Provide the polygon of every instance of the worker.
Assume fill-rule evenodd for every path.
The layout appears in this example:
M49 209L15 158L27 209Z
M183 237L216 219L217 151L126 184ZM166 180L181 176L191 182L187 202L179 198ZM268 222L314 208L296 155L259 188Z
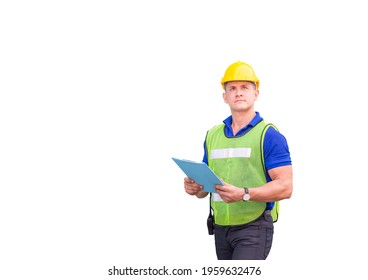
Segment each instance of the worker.
M216 192L210 194L210 212L208 221L209 233L214 233L216 255L219 260L265 260L269 255L272 245L274 229L274 222L278 220L279 202L284 199L288 199L292 196L293 184L292 164L288 144L286 139L273 124L266 122L255 109L255 103L258 99L260 82L251 66L245 62L237 61L227 68L221 81L222 87L224 91L222 95L224 101L229 107L232 114L221 123L208 130L205 138L203 162L207 164L221 180L224 185L215 185ZM209 194L203 191L203 187L190 178L184 177L184 190L190 195L203 198Z

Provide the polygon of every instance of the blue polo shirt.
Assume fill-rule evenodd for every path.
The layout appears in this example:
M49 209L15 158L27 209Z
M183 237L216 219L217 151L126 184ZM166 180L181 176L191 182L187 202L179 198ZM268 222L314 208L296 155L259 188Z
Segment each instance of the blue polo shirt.
M267 173L266 176L267 182L271 181L271 179L267 171L277 167L290 165L292 164L288 145L285 137L279 132L272 127L270 127L266 132L264 140L264 155L265 165ZM225 125L225 134L228 138L241 136L245 134L263 119L257 111L255 117L251 121L251 122L238 131L236 135L234 135L231 125L232 121L232 116L230 116L223 121ZM204 142L204 153L203 162L208 163L207 151L206 146L206 142ZM267 203L267 209L272 209L274 203Z

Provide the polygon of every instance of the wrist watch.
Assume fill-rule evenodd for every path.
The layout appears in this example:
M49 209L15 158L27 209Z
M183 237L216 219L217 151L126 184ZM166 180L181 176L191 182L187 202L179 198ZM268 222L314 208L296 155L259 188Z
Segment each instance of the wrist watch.
M244 192L245 192L243 196L243 201L249 201L250 199L249 189L248 188L244 188Z

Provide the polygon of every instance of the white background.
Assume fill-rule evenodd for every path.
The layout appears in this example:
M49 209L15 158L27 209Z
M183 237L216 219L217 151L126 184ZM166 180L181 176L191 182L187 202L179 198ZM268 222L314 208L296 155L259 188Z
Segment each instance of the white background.
M202 266L260 265L264 273L258 279L307 279L339 276L363 279L366 274L363 260L367 249L365 170L367 156L365 127L367 119L366 111L368 47L366 37L368 22L363 1L85 1L2 1L0 5L0 189L0 235L0 279L113 279L106 272L113 266L188 268L200 270ZM282 202L280 219L275 225L274 244L268 259L263 262L221 262L216 260L213 237L207 235L208 200L199 200L184 193L183 174L171 159L172 156L201 161L203 153L203 143L206 131L229 115L229 110L222 100L220 80L227 66L238 59L252 65L261 81L260 96L255 107L266 120L275 123L288 140L294 167L294 191L292 199Z

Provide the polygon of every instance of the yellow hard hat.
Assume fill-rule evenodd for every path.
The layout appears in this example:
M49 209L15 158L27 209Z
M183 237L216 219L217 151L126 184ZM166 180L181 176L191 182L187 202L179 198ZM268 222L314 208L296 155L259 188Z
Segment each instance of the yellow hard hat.
M221 81L221 83L224 90L225 88L225 83L231 81L247 81L255 83L257 90L259 87L259 80L255 74L254 70L253 69L249 64L239 61L230 65L225 72L225 73Z

